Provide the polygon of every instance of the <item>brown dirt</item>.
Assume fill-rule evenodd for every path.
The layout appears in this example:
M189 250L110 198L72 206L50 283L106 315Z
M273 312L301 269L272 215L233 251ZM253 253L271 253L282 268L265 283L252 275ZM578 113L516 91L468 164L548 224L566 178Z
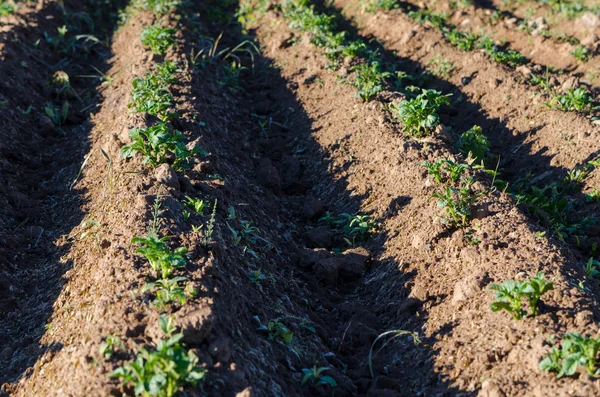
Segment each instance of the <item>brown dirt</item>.
M66 136L36 130L31 138L30 120L15 109L34 102L36 116L46 100L39 93L50 72L3 62L6 73L21 73L7 87L19 87L17 78L27 77L23 92L0 91L11 102L0 109L3 132L2 163L0 189L18 192L30 205L14 203L0 214L2 241L14 239L0 255L11 295L3 297L9 321L3 336L3 391L14 396L101 396L131 393L105 375L133 357L125 351L106 361L97 351L105 335L118 333L132 352L134 345L155 342L160 334L157 326L158 310L148 305L148 296L137 292L147 281L148 269L128 241L146 230L153 201L159 196L164 208L162 234L172 236L171 243L192 250L184 275L201 290L199 297L168 309L208 372L207 381L184 395L396 395L419 396L466 395L497 396L597 395L600 383L588 376L560 380L538 369L549 335L573 331L596 335L598 290L579 290L581 252L557 240L535 238L544 229L506 193L498 192L480 198L481 215L468 231L483 241L476 246L465 245L464 230L449 232L439 221L430 183L420 163L442 157L459 159L451 144L437 136L417 141L407 140L385 110L387 101L400 99L397 93L384 92L376 102L358 103L350 87L339 84L337 75L304 36L291 32L279 12L271 9L248 35L262 47L252 66L246 55L239 91L222 86L222 63L194 69L187 55L207 46L198 35L216 37L224 30L221 48L234 46L246 37L236 23L219 24L209 14L210 3L194 5L194 15L170 16L163 22L179 27L177 46L164 57L179 62L183 71L173 90L180 118L174 126L207 151L190 170L166 181L137 158L124 162L118 152L128 141L128 128L146 126L151 120L128 112L132 79L145 74L157 60L138 40L142 28L156 19L143 11L130 17L98 59L73 60L81 65L105 65L104 74L115 77L113 83L98 89L83 80L77 88L100 94L82 114L84 121L65 128ZM350 34L380 39L386 59L400 63L408 73L420 72L437 52L454 61L461 70L448 81L435 80L432 85L464 100L442 115L443 122L459 133L479 123L493 142L492 152L500 155L503 177L512 181L524 172L561 178L567 170L597 155L596 127L586 117L546 110L512 72L476 54L471 58L444 43L439 32L416 24L401 13L366 15L346 9L362 28ZM370 257L364 273L331 271L331 264L350 263L349 254L335 256L328 250L340 244L340 235L316 221L324 211L368 214L378 220L378 235L363 245ZM512 278L523 279L543 270L555 284L537 316L516 322L504 313L491 313L489 284ZM191 226L207 223L210 215L183 220L181 201L188 195L218 203L213 247L208 251ZM227 224L228 207L234 207L238 218L252 222L261 230L254 257L235 244ZM417 332L424 342L417 347L404 337L387 346L374 360L374 381L366 365L369 348L378 334L394 328ZM296 353L258 333L256 317L263 323L278 317L294 332ZM331 392L322 387L300 386L300 370L314 365L327 366L339 385ZM31 250L32 234L17 226L35 209L26 226L44 227L43 244ZM11 27L18 37L39 36L45 28L33 24ZM276 280L255 287L247 274L258 269ZM86 219L101 224L94 238L82 238ZM23 46L4 40L2 59ZM72 192L68 188L87 157L86 165ZM487 189L490 180L477 174L477 189ZM586 181L585 190L598 181L596 174ZM35 16L56 5L50 1ZM339 0L334 5L341 8L351 2ZM257 120L271 121L264 129ZM27 54L17 53L12 58L20 60Z

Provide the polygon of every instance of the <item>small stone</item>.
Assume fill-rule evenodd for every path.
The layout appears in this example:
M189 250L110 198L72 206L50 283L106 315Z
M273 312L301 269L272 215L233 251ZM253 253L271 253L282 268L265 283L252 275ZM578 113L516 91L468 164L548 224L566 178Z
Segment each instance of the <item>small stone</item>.
M334 255L326 249L322 248L311 249L309 248L304 248L300 256L300 261L298 262L298 266L307 269L312 269L316 263L323 259L331 258Z
M200 345L210 334L213 328L213 320L212 311L209 306L205 306L187 313L178 312L178 319L176 323L179 325L184 336L182 341L190 345Z
M477 396L480 397L506 397L506 395L498 385L493 381L488 379L483 382L480 390Z
M600 26L600 16L593 14L595 13L589 12L585 12L579 19L579 26L580 26L585 29L589 30L593 30Z
M154 171L154 175L158 183L160 183L177 190L179 190L180 186L179 181L177 174L172 167L168 164L165 163L158 166Z
M367 261L370 259L370 254L365 248L360 247L358 248L349 249L339 256L339 275L342 280L350 282L359 280L365 270Z
M315 220L324 213L326 208L324 203L318 199L313 196L309 195L305 199L302 210L304 218L310 220Z
M487 273L483 272L478 272L468 276L464 279L455 284L453 296L451 301L452 305L456 305L474 296L481 291L485 284L487 279Z
M229 361L231 357L231 340L227 337L221 337L213 341L209 346L208 350L210 354L216 361L225 363Z
M335 284L338 278L339 262L338 258L330 258L321 260L315 264L314 269L314 273L317 279L327 284Z
M333 231L327 226L319 226L321 227L310 228L306 233L307 245L311 248L331 248L333 243Z

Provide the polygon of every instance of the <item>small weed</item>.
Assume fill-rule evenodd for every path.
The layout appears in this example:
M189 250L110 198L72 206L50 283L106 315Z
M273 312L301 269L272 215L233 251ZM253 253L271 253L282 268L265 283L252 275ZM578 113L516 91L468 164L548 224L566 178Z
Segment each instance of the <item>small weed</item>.
M164 28L157 24L154 25L149 26L144 29L141 36L141 40L142 44L149 47L154 54L163 55L166 51L169 48L175 44L174 36L176 29Z
M212 236L214 229L216 213L217 201L217 199L215 199L213 206L212 212L205 232L203 238L203 245L206 247L210 246L212 242Z
M189 385L196 386L205 376L206 370L197 366L199 359L191 350L187 351L180 341L184 335L180 333L176 334L172 319L161 315L159 321L160 327L168 338L160 340L154 349L149 349L141 347L134 361L118 368L107 376L111 378L119 378L124 385L133 384L135 394L144 396L173 397L181 386Z
M539 272L534 277L529 280L518 282L512 280L508 280L501 284L494 284L489 287L495 291L497 300L490 305L493 312L504 310L508 311L512 315L515 320L520 320L526 312L522 308L522 300L524 297L528 301L530 309L529 313L532 317L536 315L539 300L542 295L547 292L554 289L553 283L545 280L543 273Z
M428 62L428 64L431 68L431 73L439 78L448 79L455 73L456 69L455 64L447 60L442 59L441 55L437 54L433 59Z
M404 124L403 131L413 137L422 137L431 133L435 127L439 125L440 121L437 112L442 105L450 105L449 98L452 94L443 95L438 91L427 89L420 89L416 87L409 87L408 90L413 91L422 91L414 99L404 100L397 105L391 108L396 111L398 119Z
M445 210L445 215L439 215L445 225L451 228L462 227L468 226L471 215L470 208L478 196L472 194L470 187L471 182L469 180L462 188L447 187L443 192L436 192L432 194L432 198L438 198L437 207Z
M589 375L595 377L600 374L600 370L596 368L598 352L600 349L600 338L595 339L593 338L584 337L577 333L568 333L563 338L560 349L553 345L551 352L539 363L539 368L544 371L557 372L557 379L566 376L574 376L580 365L584 366Z
M105 336L104 340L99 349L100 354L104 356L106 359L110 359L115 352L121 348L122 348L123 344L119 336L115 335L110 335L106 337Z
M184 201L184 205L192 210L196 213L203 216L203 212L206 204L205 201L197 198L192 198L188 196L187 195Z
M337 387L336 381L332 377L322 374L330 368L328 367L317 367L316 365L311 368L302 368L303 377L301 382L301 386L303 386L308 382L314 385L319 386L324 386Z
M292 345L294 341L293 338L293 332L285 325L280 321L282 320L278 318L272 320L268 322L266 326L262 325L255 330L268 333L268 339L270 340L279 342L285 345Z
M64 125L67 119L68 115L69 108L69 104L66 100L59 109L53 103L49 102L45 105L44 112L46 115L52 122L55 126L59 127Z
M412 339L415 346L420 344L421 341L417 334L409 331L403 330L391 330L382 333L374 340L370 348L368 358L368 365L370 373L372 378L375 379L372 362L379 352L389 343L394 339L400 336L409 335ZM388 335L392 335L392 337L386 340L382 346L373 356L373 349L377 342Z

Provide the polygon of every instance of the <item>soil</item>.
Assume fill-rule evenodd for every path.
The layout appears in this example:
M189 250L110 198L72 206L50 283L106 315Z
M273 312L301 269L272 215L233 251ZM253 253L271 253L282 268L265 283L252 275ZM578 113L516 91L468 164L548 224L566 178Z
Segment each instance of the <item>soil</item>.
M418 140L408 139L390 116L387 105L403 98L398 92L383 92L371 103L358 102L351 87L338 82L349 69L332 70L307 36L291 29L274 3L245 31L234 19L235 7L209 1L167 14L160 23L177 28L176 43L164 56L153 55L138 39L144 27L158 21L157 15L137 10L121 23L114 15L125 5L111 2L110 16L94 15L97 31L110 38L105 46L94 45L88 55L56 54L43 37L63 25L64 14L55 0L20 9L0 29L0 70L5 78L0 89L0 285L0 378L3 394L18 396L82 396L133 395L133 391L106 375L133 358L136 346L155 344L162 336L157 322L160 312L140 290L149 280L149 269L129 241L146 233L156 199L162 204L160 231L172 247L186 246L191 251L184 274L200 293L183 305L170 305L167 310L208 373L205 381L182 391L180 395L267 396L317 395L420 396L499 396L598 395L600 383L588 375L559 379L537 367L550 348L548 337L574 331L597 336L599 287L590 282L581 290L582 266L599 234L591 229L582 245L557 239L507 191L494 190L488 177L474 172L475 190L490 192L477 200L477 215L468 229L450 230L440 222L435 201L429 198L435 188L421 163L442 158L464 160L448 139L477 123L491 140L501 174L509 183L528 173L546 180L561 180L569 170L598 156L597 127L586 115L549 110L516 71L491 62L481 53L468 54L451 47L434 28L417 24L401 11L365 15L352 1L336 0L330 8L317 1L319 10L345 17L343 28L379 49L387 62L398 63L404 71L418 76L437 53L454 62L460 70L448 79L432 79L430 86L462 99L440 114L447 133ZM148 126L155 120L128 110L132 81L163 60L177 61L181 71L172 89L179 117L172 125L203 150L190 169L177 173L167 164L153 169L136 156L126 161L119 154L131 128ZM507 313L492 313L489 285L510 279L525 280L541 270L554 284L535 317L514 321ZM344 242L340 231L319 221L327 213L369 214L377 221L377 234L352 249L337 253ZM72 78L74 115L60 128L54 127L43 111L46 101L59 101L44 86L61 65ZM240 52L239 84L227 80L222 59L195 65L192 54L207 53L212 41L223 32L217 48L232 48L248 39L256 43L259 53ZM211 244L195 227L208 225L211 211L183 218L185 196L200 198L217 207ZM277 318L295 334L293 346L273 341L256 328ZM368 362L370 348L380 334L393 329L418 333L420 344L405 335L394 339L373 358L371 375ZM301 384L302 368L326 367L337 388ZM246 249L235 241L231 231L240 228L244 220L259 228L258 239ZM125 346L111 358L105 360L98 348L110 333L120 336ZM580 186L579 199L600 182L596 171ZM68 14L85 11L91 2L64 2ZM93 66L111 79L104 81L82 77L95 74ZM259 270L267 279L254 283L249 274ZM582 212L595 213L597 204L589 203ZM469 245L467 235L482 242Z

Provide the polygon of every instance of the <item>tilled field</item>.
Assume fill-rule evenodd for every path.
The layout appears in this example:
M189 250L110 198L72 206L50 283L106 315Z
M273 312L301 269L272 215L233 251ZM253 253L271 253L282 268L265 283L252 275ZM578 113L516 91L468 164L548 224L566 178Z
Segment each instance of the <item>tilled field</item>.
M281 1L43 0L36 2L0 2L0 231L0 394L19 396L296 396L533 396L598 396L600 279L598 209L600 197L598 94L600 7L592 1L437 1L431 3L387 0Z

